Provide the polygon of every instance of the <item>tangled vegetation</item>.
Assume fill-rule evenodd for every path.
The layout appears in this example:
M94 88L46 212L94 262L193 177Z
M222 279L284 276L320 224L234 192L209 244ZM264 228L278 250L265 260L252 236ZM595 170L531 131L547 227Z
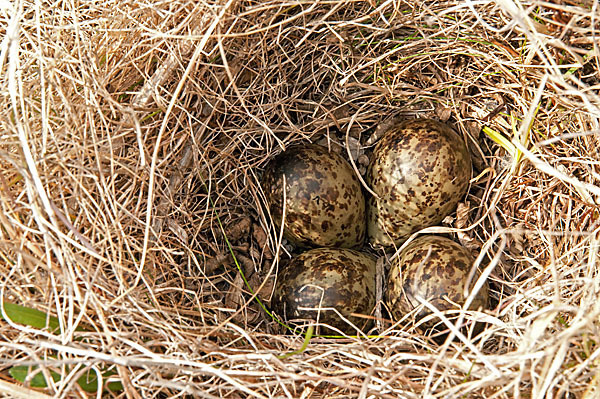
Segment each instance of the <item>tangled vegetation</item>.
M392 0L254 1L231 0L155 2L101 0L80 2L0 1L0 293L2 300L0 328L1 390L6 397L39 398L110 397L135 398L203 397L310 398L596 398L599 392L600 278L598 268L600 71L600 4L595 0L397 1ZM447 233L472 251L488 277L493 306L489 311L468 314L488 323L482 335L435 342L407 324L392 322L380 301L373 335L339 338L287 334L268 309L275 277L294 249L282 241L265 208L259 177L268 158L295 143L317 142L352 157L359 175L380 132L399 118L428 117L451 123L469 145L474 169L467 197L442 225L425 231Z

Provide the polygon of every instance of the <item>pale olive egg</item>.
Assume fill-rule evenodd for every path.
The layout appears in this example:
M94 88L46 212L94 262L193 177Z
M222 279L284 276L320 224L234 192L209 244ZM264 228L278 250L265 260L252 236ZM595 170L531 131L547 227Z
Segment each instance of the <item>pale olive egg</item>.
M410 234L423 228L439 224L456 206L467 190L471 174L471 157L463 139L446 124L431 119L415 119L399 123L386 132L373 151L367 174L367 183L379 198L371 196L368 201L367 210L368 239L374 246L385 246L398 245L407 239Z
M393 262L389 274L386 292L386 300L393 319L399 320L409 313L421 308L414 315L414 319L417 323L433 313L423 306L418 297L422 298L427 301L440 311L457 310L465 304L464 289L474 261L469 251L457 243L445 237L428 235L419 237L407 245ZM468 308L472 310L488 308L489 289L487 283L479 290ZM425 329L431 328L440 323L439 319L425 323L421 325ZM472 278L470 290L480 275L477 271Z
M356 334L356 329L342 318L345 318L356 327L365 330L372 324L369 318L356 316L371 314L375 305L375 284L376 262L370 255L350 249L318 248L305 252L291 260L278 275L272 301L272 306L276 313L293 326L309 322L318 322L338 329L349 334ZM319 333L333 333L333 329L320 329Z
M324 147L310 144L292 147L283 152L270 161L265 168L262 185L275 224L280 228L285 206L285 219L284 234L287 239L301 247L356 247L362 245L366 234L366 218L365 201L358 178L349 163L338 154L330 152Z

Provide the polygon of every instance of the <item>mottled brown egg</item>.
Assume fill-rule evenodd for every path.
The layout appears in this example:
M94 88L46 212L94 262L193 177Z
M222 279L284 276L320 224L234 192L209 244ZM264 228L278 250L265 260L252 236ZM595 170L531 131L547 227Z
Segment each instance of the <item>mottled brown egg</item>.
M328 152L326 148L313 144L291 147L271 160L265 168L262 185L271 213L276 225L281 226L284 205L283 200L284 195L283 176L285 176L285 219L284 234L287 239L302 247L356 247L363 243L366 233L366 218L365 201L358 178L349 163L338 154Z
M355 334L356 330L341 318L336 311L357 327L364 330L370 326L369 319L350 315L355 314L370 315L375 305L375 284L376 262L374 258L364 253L349 249L317 248L303 253L291 261L278 276L272 300L273 310L291 325L301 325L307 321L317 322L331 326L349 334ZM327 329L320 329L319 333L331 334L335 330Z
M374 149L367 174L367 182L380 199L371 196L368 201L367 210L368 239L373 245L380 246L400 245L410 234L423 228L438 224L454 209L461 198L465 195L471 175L471 158L463 139L446 124L431 119L416 119L401 122L386 132Z
M439 236L428 236L420 236L412 242L403 250L392 264L388 279L386 294L386 299L393 318L398 320L417 308L422 309L415 314L416 322L433 313L419 303L417 296L424 298L440 311L455 309L465 304L464 288L474 262L473 258L468 250L450 239ZM479 291L468 309L474 310L488 308L488 287L487 282ZM426 322L421 326L427 330L441 321ZM471 289L479 276L479 272L476 272L471 282Z

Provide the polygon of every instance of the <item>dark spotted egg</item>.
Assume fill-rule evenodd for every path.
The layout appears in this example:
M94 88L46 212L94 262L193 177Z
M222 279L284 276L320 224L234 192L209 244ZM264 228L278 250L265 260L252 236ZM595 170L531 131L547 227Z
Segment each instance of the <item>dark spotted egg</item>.
M386 132L374 149L367 174L367 183L380 198L370 197L367 206L368 239L374 246L385 246L398 245L407 239L410 234L423 228L438 224L454 209L461 198L465 195L471 175L471 159L467 148L461 137L445 124L431 119L417 119L401 122Z
M352 325L364 330L370 326L369 318L356 315L370 315L375 305L375 284L376 262L370 255L350 249L318 248L305 252L293 259L289 263L278 276L272 301L273 310L292 326L316 322L330 326L350 334L355 334L356 330ZM331 333L335 330L320 328L317 333Z
M366 234L366 218L365 201L360 184L350 164L338 154L328 152L326 148L313 144L291 147L271 160L265 168L262 184L275 224L280 227L285 205L285 219L284 234L287 239L301 247L354 247L362 245ZM284 203L284 188L286 198Z
M407 245L393 262L389 274L386 292L386 298L389 309L394 319L399 320L409 313L415 311L414 316L416 322L433 313L424 307L417 297L425 299L439 310L444 311L455 309L465 304L464 289L474 261L468 250L450 239L439 236L422 236ZM488 305L488 287L487 283L479 290L469 308L473 310L486 309ZM439 325L440 320L424 321L421 327L427 329ZM471 288L480 275L476 272L471 282Z

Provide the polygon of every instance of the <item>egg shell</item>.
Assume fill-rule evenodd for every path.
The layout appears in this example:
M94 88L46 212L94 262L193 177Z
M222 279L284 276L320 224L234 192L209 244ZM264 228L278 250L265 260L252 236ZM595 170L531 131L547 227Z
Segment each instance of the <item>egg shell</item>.
M401 122L386 132L373 151L366 178L369 185L379 198L372 196L368 199L367 211L368 239L374 246L384 246L399 245L407 239L409 235L423 228L439 224L456 206L467 190L471 174L472 164L469 152L462 138L448 125L431 119L416 119Z
M275 225L281 226L283 211L283 183L285 178L286 209L284 235L288 240L301 247L341 247L350 248L362 245L366 235L366 206L360 183L349 163L338 154L330 152L322 146L310 144L290 148L278 155L267 164L262 181L262 185Z
M293 259L278 276L272 301L274 311L295 326L294 320L305 320L318 321L350 334L355 334L356 330L342 319L332 308L336 309L339 313L357 327L364 330L372 324L369 319L350 315L359 314L370 315L375 305L375 284L376 262L370 255L350 249L318 248L305 252ZM319 332L332 333L336 330L326 329Z
M417 322L432 313L422 305L416 297L420 296L428 301L440 311L458 309L455 304L463 306L466 300L464 294L464 288L474 262L473 258L468 250L450 239L439 236L420 236L403 249L390 268L386 292L386 300L393 318L398 321L418 307L423 308L414 315ZM486 282L476 295L469 308L470 310L484 309L488 307L489 288ZM433 327L440 320L425 323L421 326L425 329ZM471 288L480 275L477 271L471 283Z

